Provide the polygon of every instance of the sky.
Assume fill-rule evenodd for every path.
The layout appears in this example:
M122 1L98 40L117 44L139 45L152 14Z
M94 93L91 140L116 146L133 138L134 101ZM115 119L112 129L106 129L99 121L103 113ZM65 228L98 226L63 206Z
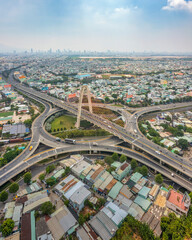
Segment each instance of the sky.
M1 11L0 20L0 51L15 50L30 50L32 47L34 51L38 50L59 49L102 51L142 52L192 52L192 1L182 0L5 0L0 0L0 7Z

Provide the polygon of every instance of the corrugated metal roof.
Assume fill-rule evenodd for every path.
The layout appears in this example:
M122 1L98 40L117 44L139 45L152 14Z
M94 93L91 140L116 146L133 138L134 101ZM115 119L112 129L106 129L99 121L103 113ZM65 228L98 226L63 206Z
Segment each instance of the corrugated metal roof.
M128 215L129 214L135 218L135 219L140 220L144 214L144 212L142 208L135 203L132 203L132 204L129 209L128 211Z
M138 182L143 175L137 172L136 172L131 176L130 180L131 180L136 183Z
M60 169L60 170L56 172L56 173L52 176L56 179L62 176L62 174L66 171L64 169Z
M75 203L79 205L81 205L88 197L88 196L92 195L90 194L92 193L83 186L82 186L79 188L71 195L70 200Z
M5 214L5 218L4 216L5 219L10 218L14 217L13 216L14 209L15 205L15 202L9 202L7 203L6 203L4 208Z
M31 211L31 240L36 240L36 236L35 221L35 211Z
M159 185L155 184L150 191L149 194L150 195L153 197L156 195L159 189Z
M105 189L108 191L110 191L112 188L117 182L117 180L113 178L111 182L107 185Z
M134 201L134 203L138 204L145 212L148 210L151 204L151 201L150 201L139 196L137 196Z
M98 189L100 186L105 180L108 176L109 174L106 170L97 180L94 184L94 187Z
M108 175L104 182L100 185L99 189L104 190L107 185L112 181L113 177L111 174L108 174Z
M139 195L140 196L144 198L147 198L149 193L151 189L145 186L143 187L142 188L138 193Z
M99 236L104 240L110 240L114 235L118 228L116 225L104 212L101 211L93 217L89 222L92 227Z
M55 240L59 240L67 231L77 224L77 222L76 220L67 208L66 206L62 206L61 208L56 211L56 212L52 214L50 219L47 222L47 224L49 228L52 233Z
M25 206L24 207L23 213L29 212L39 206L45 202L50 201L50 198L49 197L45 197L40 199L39 199L34 202L31 203Z
M123 186L123 184L119 182L117 182L110 191L108 195L110 197L113 199L115 199L119 193L119 192Z
M80 181L76 183L71 189L67 191L64 195L67 199L71 199L69 198L79 189L83 186L86 185L82 182Z
M86 168L90 166L91 165L87 162L83 160L77 163L72 167L72 171L77 175L79 176Z
M133 201L125 197L121 194L119 194L114 202L114 203L122 209L126 211L127 213L130 207L133 202Z
M23 210L23 205L19 205L15 207L14 210L12 219L15 223L15 226L18 226L20 222L21 214L22 208Z
M133 195L130 190L128 186L126 185L125 185L121 188L120 193L121 194L125 197L129 199L133 196Z
M102 211L118 226L123 220L127 215L128 213L122 209L118 207L115 203L110 202L100 211Z

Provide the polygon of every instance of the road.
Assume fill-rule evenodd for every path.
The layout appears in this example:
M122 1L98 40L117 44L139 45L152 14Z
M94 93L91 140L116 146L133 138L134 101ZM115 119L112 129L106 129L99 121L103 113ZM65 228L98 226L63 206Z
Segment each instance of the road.
M167 164L177 170L190 177L192 176L192 166L182 158L175 154L170 152L163 148L153 143L147 139L143 136L136 133L128 130L121 127L116 124L104 119L97 115L89 112L83 109L82 110L82 118L83 118L106 130L124 141L130 143L148 153L152 156ZM26 94L29 94L42 99L51 103L55 106L62 108L76 115L77 115L77 107L70 103L57 99L46 94L42 93L30 88L24 86L20 84L16 84L11 77L9 80L16 88L20 90ZM148 112L161 110L161 107L153 106L149 108L145 108L139 113L142 114ZM178 107L186 105L186 102L181 104L177 104L174 106ZM137 119L136 117L134 123L137 124ZM169 105L165 105L166 108L169 108ZM136 127L133 128L137 129Z
M128 148L120 147L116 147L112 146L104 145L93 146L93 144L87 143L78 143L75 145L68 144L62 147L59 147L48 150L45 151L30 157L24 161L21 165L17 166L9 172L2 175L0 179L3 184L7 181L7 178L11 178L17 175L19 171L20 172L23 171L33 165L46 158L48 158L59 154L71 152L88 151L95 151L116 152L120 154L123 154L129 157L133 158L146 165L152 168L161 173L165 176L182 186L190 191L192 191L192 184L191 182L186 180L181 176L177 174L174 175L174 177L171 177L171 171L163 166L158 164L156 161L152 160L148 157L136 151L132 150Z
M57 99L43 93L39 92L15 82L11 74L8 81L17 89L21 91L25 94L41 102L45 105L45 110L34 122L32 128L33 136L30 145L33 145L33 150L29 152L29 147L19 156L9 164L0 170L0 185L7 181L20 172L44 158L50 157L50 154L55 155L64 152L76 151L89 150L88 146L86 144L78 143L75 147L71 148L65 144L56 142L56 139L45 131L43 125L44 121L50 113L56 111L55 109L51 109L50 103L57 107L64 109L72 113L77 115L77 106ZM184 173L186 176L175 175L174 181L191 191L191 183L185 176L192 177L192 169L190 165L182 160L183 159L172 153L154 144L138 133L134 133L134 129L137 129L137 121L138 117L145 113L153 111L157 111L162 108L155 106L149 108L144 108L132 115L128 114L123 110L127 121L127 127L125 129L113 123L87 111L82 109L82 117L87 120L106 130L124 141L129 143L143 150L161 161L166 163ZM171 172L157 162L145 156L138 152L135 152L133 157L133 150L127 149L123 153L128 156L132 153L132 157L154 169L171 179ZM39 153L38 157L36 156L29 158L29 157L35 150L38 146L40 142L42 142L49 146L54 147L49 154L46 152ZM117 146L116 148L111 146L99 145L98 149L105 151L113 152L115 151L120 153ZM132 130L128 129L129 121L133 122ZM181 105L177 104L174 106L177 107ZM165 107L170 108L167 104ZM187 103L183 103L184 106Z

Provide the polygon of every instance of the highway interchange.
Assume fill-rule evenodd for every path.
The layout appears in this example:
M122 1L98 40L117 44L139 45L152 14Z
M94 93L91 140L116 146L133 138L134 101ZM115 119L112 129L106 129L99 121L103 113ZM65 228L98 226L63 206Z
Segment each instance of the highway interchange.
M112 146L105 141L106 145L98 143L98 146L94 146L89 143L82 143L80 142L73 146L60 142L58 143L55 138L45 131L43 123L47 117L60 109L64 109L76 115L77 115L77 107L70 103L64 102L60 100L22 85L14 81L12 73L9 75L9 81L15 88L31 98L33 98L45 105L45 111L33 122L32 129L32 138L30 143L26 149L15 159L4 167L0 169L0 186L10 179L39 161L43 160L45 158L67 152L94 150L109 152L117 152L136 159L142 163L156 170L192 192L192 185L190 178L192 175L192 166L182 158L158 146L147 139L140 133L137 124L138 118L142 115L149 112L164 110L171 108L175 108L188 106L189 104L184 103L171 105L155 106L139 109L133 114L127 114L127 110L121 109L122 115L126 120L125 129L117 125L94 114L82 109L82 118L83 118L106 130L116 136L120 139L148 153L152 157L149 157L139 152L137 152L128 148L116 147ZM41 141L44 144L54 148L32 156ZM156 161L158 159L177 170L184 173L182 176L175 173L173 178L171 175L171 170ZM50 104L54 105L58 109L52 109ZM33 146L32 151L29 151L29 146Z

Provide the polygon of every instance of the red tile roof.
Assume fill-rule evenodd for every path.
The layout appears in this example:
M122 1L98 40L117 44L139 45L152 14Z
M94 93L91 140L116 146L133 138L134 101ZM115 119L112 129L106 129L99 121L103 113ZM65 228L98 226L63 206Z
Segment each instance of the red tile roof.
M129 166L128 163L125 163L119 168L123 171L124 170Z
M175 205L184 210L188 210L187 209L184 205L184 201L182 201L182 200L184 196L184 195L173 190L170 191L170 197L169 195L168 201Z

